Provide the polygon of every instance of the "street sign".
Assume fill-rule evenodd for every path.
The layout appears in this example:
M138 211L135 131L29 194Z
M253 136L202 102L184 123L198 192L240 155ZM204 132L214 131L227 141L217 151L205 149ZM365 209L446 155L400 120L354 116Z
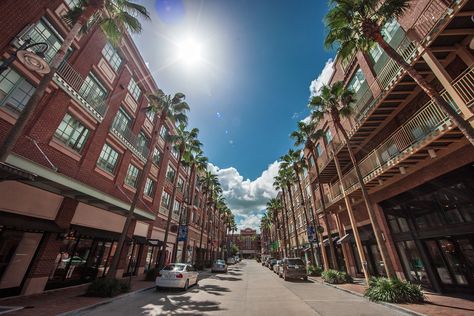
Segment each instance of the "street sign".
M308 241L312 242L314 240L315 234L315 230L314 226L309 226L308 225L307 230Z
M186 225L181 225L179 226L178 235L178 241L185 241L187 240L188 230L188 226Z

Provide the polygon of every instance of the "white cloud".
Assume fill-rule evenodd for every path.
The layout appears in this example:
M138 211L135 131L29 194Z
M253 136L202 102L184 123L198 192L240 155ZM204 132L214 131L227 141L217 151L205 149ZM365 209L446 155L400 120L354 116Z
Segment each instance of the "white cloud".
M236 216L238 227L243 228L249 227L254 229L258 229L260 224L260 219L269 199L276 197L277 192L273 187L274 177L278 174L279 162L275 161L255 180L245 179L240 174L236 168L232 167L222 169L212 164L208 164L208 169L212 172L217 175L223 190L223 194L226 199L228 205Z
M334 61L331 57L330 59L328 59L323 69L319 75L316 79L312 81L309 88L311 96L318 95L320 90L323 85L328 83L333 73L333 67Z

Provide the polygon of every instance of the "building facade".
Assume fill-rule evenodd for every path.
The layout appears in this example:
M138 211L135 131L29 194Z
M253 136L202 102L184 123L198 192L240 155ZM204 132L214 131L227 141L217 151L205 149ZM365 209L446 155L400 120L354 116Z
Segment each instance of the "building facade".
M152 131L158 119L146 111L148 104L147 95L156 92L158 88L130 36L126 33L119 48L112 46L98 27L75 38L65 60L59 68L34 114L6 162L0 166L0 296L37 293L47 290L88 282L106 274L125 223L125 216L136 191L138 174L146 171L146 185L134 212L134 218L120 261L117 276L138 275L155 266L164 238L167 214L171 208L173 219L166 249L166 261L170 262L173 249L178 246L176 259L194 263L199 253L219 252L219 241L224 236L222 218L203 212L208 209L196 174L186 167L177 172L177 153L164 139L165 133L174 133L174 127L169 121L162 126L157 147L151 148ZM29 38L34 42L46 42L49 46L44 59L50 62L70 28L61 17L75 2L68 0L21 2L6 0L0 4L2 15L2 31L0 35L0 51L3 59L9 58L12 52ZM0 74L0 140L4 138L31 96L40 78L38 74L30 71L17 60L7 70ZM181 224L188 224L188 237L186 242L177 242L178 221L181 215ZM150 170L143 170L150 150L154 152ZM173 180L178 177L176 198L172 202ZM188 186L191 193L185 205L185 192Z
M323 240L315 243L316 248L325 247L331 267L347 271L354 276L362 276L363 265L372 276L386 275L386 265L391 265L399 278L406 279L438 292L474 292L474 152L474 148L441 109L437 107L407 74L377 46L367 53L358 52L347 59L336 58L330 84L341 81L355 92L354 115L342 121L369 193L369 203L375 211L375 218L370 218L346 145L330 120L324 118L317 126L325 132L314 148L305 151L310 168L307 179L311 185L306 203L310 203L317 214L316 220L324 229ZM424 0L412 2L412 7L403 17L386 24L383 29L384 38L429 82L434 85L444 98L472 125L474 114L474 24L473 19L474 1ZM374 225L381 230L382 242L388 250L387 263L383 259L374 232ZM358 231L363 249L358 249L355 240L354 230ZM290 217L290 241L293 248L291 221ZM334 247L334 256L330 257L330 247ZM314 167L318 164L319 175ZM321 185L323 194L318 190Z
M257 256L261 251L261 247L260 234L257 234L256 230L249 228L241 229L239 234L233 234L227 235L228 241L232 244L236 245L239 249L239 256L242 258L253 258Z

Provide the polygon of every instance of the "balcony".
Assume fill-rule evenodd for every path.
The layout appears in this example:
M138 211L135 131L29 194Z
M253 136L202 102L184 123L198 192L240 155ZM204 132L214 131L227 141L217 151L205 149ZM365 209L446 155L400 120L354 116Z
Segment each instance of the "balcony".
M378 184L373 181L382 177L386 179L394 176L398 173L402 173L397 169L400 167L411 167L419 160L424 158L419 155L419 151L428 146L439 138L446 134L455 127L444 112L430 100L382 143L368 154L365 158L360 161L359 165L365 184L373 183L369 187L373 187ZM469 85L471 88L474 81L474 65L455 79L452 84L464 92L462 94L463 101L469 104L474 104L474 92L470 89L461 89ZM343 176L342 183L346 194L350 194L360 188L354 168L353 168ZM330 204L334 204L343 197L341 189L340 182L336 181L330 188ZM457 138L451 135L437 145L438 149L447 146ZM459 110L446 91L442 91L441 96L459 112Z
M97 120L101 122L105 115L107 108L106 100L102 98L95 98L90 94L81 93L81 89L85 82L85 77L78 73L65 59L60 65L54 75L53 80L56 84ZM42 21L37 24L28 25L14 40L12 44L19 48L27 39L31 39L33 43L45 42L48 43L49 47L45 54L45 58L49 62L53 59L61 44L60 38L58 37L57 32L49 23ZM72 51L70 49L66 56Z
M134 135L131 129L127 126L122 126L114 123L110 130L124 145L136 155L145 163L149 152L149 149L145 146L138 146L138 139L137 135Z

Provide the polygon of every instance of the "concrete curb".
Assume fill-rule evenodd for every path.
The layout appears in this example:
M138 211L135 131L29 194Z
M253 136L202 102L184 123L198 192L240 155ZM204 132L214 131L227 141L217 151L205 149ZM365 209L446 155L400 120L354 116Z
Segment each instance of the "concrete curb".
M384 302L377 302L371 301L364 296L360 293L350 290L338 287L338 286L324 282L314 278L310 277L309 278L309 279L315 282L317 282L326 286L331 287L350 294L355 295L364 299L371 303L382 305L386 307L397 311L402 312L408 315L417 316L426 316L428 315L424 314L399 306L395 304Z
M127 297L133 296L135 295L155 288L155 285L148 287L138 290L120 295L100 302L77 309L59 314L56 315L59 316L71 316L80 315L84 313L85 312L92 310L96 308L113 302Z

